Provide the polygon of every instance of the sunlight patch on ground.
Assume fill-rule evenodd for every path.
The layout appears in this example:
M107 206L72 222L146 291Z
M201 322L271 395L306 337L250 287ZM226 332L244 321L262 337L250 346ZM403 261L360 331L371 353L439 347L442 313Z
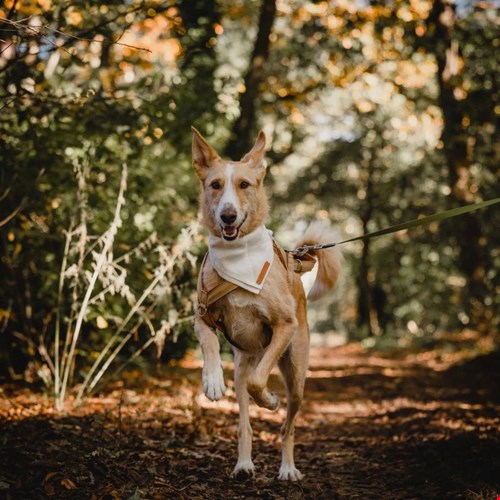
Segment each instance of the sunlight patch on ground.
M436 401L424 402L404 397L399 397L380 401L367 400L350 402L310 402L305 410L310 418L322 418L330 421L338 419L340 423L347 419L369 418L375 423L387 425L397 419L404 425L408 426L404 432L411 433L411 425L418 421L428 420L428 432L441 432L445 434L449 431L460 430L464 432L490 432L500 427L500 416L496 415L486 416L477 416L487 413L487 405L481 404L471 404L458 401Z
M377 368L363 367L354 367L351 369L334 369L330 370L326 369L321 369L317 370L315 369L308 371L308 378L323 378L338 377L338 378L351 376L354 375L367 375L379 373L380 370L375 369Z
M311 335L311 347L336 347L344 345L348 342L345 334L331 331L333 332L326 332L322 333L312 332Z

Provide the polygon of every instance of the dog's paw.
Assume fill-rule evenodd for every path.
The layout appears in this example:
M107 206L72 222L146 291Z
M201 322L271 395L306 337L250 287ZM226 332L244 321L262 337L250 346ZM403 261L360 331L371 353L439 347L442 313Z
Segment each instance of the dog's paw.
M249 383L247 387L249 393L257 405L272 411L274 411L278 409L280 405L280 399L278 395L267 390L266 388L262 389L259 386Z
M268 406L267 404L266 408L272 411L276 411L280 406L280 399L278 395L274 393L270 392L269 395Z
M279 471L278 479L286 481L298 481L303 479L304 475L296 468L287 464L282 464Z
M255 466L251 460L246 460L244 461L238 461L231 475L234 478L240 480L244 480L249 478L253 478L255 475Z
M210 370L203 370L203 374L202 378L203 384L203 390L206 397L212 401L218 400L222 398L226 390L226 387L224 381L222 368L219 365L216 369Z
M271 411L276 411L280 406L280 399L278 395L269 391L265 391L264 393L257 395L259 396L254 396L254 400L258 406L265 408Z

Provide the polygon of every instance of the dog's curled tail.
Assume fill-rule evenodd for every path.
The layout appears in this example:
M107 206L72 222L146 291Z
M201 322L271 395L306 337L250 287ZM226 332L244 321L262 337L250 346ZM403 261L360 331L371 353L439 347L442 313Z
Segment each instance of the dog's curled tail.
M316 278L307 298L313 301L318 299L332 289L335 285L339 276L343 259L341 252L337 247L331 248L312 251L309 251L314 254L318 261L318 269ZM340 240L338 233L321 221L316 221L309 225L297 246L312 245L335 242Z

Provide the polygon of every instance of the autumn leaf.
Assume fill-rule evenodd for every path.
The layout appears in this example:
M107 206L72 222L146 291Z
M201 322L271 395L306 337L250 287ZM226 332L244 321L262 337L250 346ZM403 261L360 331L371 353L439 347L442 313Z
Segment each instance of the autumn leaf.
M50 479L60 473L56 472L50 472L45 476L44 483L45 483L50 480Z
M65 479L61 480L61 484L67 489L69 490L76 489L76 485L68 478L63 478Z

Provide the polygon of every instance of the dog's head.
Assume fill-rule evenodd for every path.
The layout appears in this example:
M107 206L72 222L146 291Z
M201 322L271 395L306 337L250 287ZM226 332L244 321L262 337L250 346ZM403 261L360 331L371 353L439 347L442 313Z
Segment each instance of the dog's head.
M209 229L213 234L226 240L231 241L250 233L263 223L268 213L268 203L263 184L266 170L264 162L266 139L264 133L260 131L254 146L240 161L224 161L193 126L193 138L192 147L193 167L202 185L201 203L204 219Z

